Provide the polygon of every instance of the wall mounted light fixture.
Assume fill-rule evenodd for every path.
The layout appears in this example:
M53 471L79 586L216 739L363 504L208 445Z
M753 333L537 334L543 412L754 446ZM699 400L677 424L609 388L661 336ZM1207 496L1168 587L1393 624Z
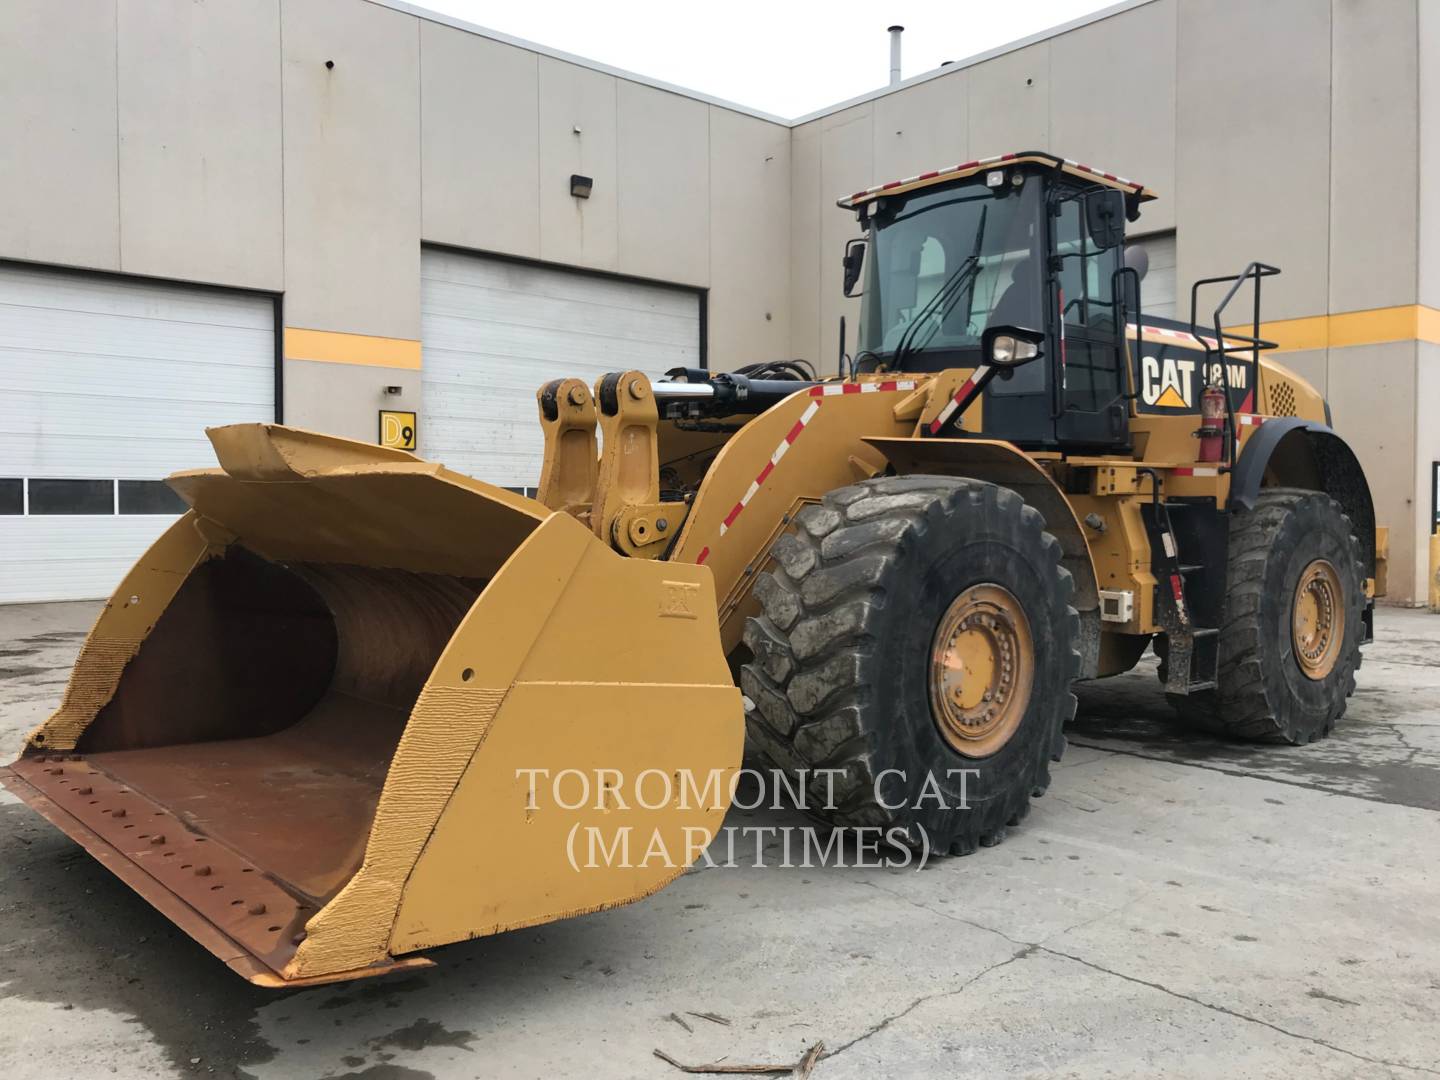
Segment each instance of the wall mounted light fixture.
M570 178L570 192L575 198L586 199L590 197L593 188L594 178L573 173Z

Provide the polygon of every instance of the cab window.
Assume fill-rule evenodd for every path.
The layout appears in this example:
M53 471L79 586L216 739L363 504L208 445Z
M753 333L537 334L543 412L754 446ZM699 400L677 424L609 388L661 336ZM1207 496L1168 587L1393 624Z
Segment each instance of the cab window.
M978 178L975 184L893 199L877 210L863 299L861 349L891 359L904 345L906 370L932 370L978 363L982 332L997 320L1020 326L1041 326L1041 260L1034 257L1040 246L1038 230L1040 183L1009 184L1001 193L988 189Z
M1124 392L1118 344L1117 308L1112 295L1112 276L1119 266L1120 249L1097 250L1086 235L1082 200L1072 197L1060 202L1056 222L1056 252L1061 260L1056 283L1064 330L1062 361L1065 407L1094 413L1106 408Z

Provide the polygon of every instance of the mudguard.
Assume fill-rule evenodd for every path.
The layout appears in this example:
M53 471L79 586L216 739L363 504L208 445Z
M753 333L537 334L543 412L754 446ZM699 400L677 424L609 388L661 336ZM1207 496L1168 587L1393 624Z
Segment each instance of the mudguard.
M1229 504L1232 510L1252 511L1268 469L1280 460L1276 455L1300 453L1307 471L1313 470L1313 478L1323 490L1338 502L1350 518L1361 544L1367 576L1374 577L1376 558L1376 521L1371 493L1362 468L1354 452L1336 432L1318 421L1290 417L1269 419L1246 440L1243 450L1232 471Z

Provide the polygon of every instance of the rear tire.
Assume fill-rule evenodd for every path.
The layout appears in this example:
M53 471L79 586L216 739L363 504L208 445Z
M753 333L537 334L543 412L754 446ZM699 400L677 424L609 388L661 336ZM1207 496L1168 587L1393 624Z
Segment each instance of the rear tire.
M873 479L832 492L797 515L797 528L772 548L776 563L754 586L763 614L748 621L744 638L754 658L742 668L741 685L751 703L746 723L753 748L792 777L802 769L839 770L830 788L811 773L810 810L836 826L881 827L888 837L943 853L962 854L999 842L1049 784L1048 764L1064 751L1063 725L1076 710L1070 682L1079 674L1078 617L1068 603L1073 588L1056 539L1045 531L1043 518L1014 492L988 483L935 475ZM967 666L947 691L984 714L970 729L939 721L931 697L936 657L953 656L936 636L943 623L946 643L1000 640L990 655L1006 658L987 682ZM1029 682L1027 699L1010 678L1010 660ZM1011 638L1003 633L1007 607L1018 628ZM994 690L979 703L979 687Z
M1230 529L1226 595L1219 641L1218 687L1214 690L1188 696L1167 695L1184 719L1207 730L1238 739L1303 744L1327 736L1344 713L1361 661L1365 574L1359 541L1340 505L1326 494L1307 490L1278 488L1262 490L1252 511L1234 516ZM1162 658L1162 680L1165 674L1165 650L1157 638L1156 651Z

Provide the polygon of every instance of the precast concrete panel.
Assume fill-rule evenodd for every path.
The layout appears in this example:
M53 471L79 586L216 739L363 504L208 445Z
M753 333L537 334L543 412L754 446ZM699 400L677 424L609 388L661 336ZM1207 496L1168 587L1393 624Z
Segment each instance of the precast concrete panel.
M1415 303L1420 247L1402 240L1416 234L1419 143L1417 85L1417 0L1371 0L1363 5L1343 3L1333 5L1332 59L1333 71L1329 228L1329 310L1337 313Z
M1182 287L1198 278L1238 273L1252 259L1278 265L1284 274L1265 283L1265 317L1274 320L1325 312L1328 298L1328 229L1330 186L1330 5L1312 0L1272 0L1253 4L1222 0L1188 0L1179 6L1176 105L1177 176L1175 198L1179 269ZM1218 286L1211 290L1216 302L1224 292Z
M419 19L380 6L351 0L282 0L285 173L285 325L418 341L419 334L420 134Z
M617 135L618 269L631 275L702 287L709 284L710 270L709 244L710 110L707 104L630 81L617 83Z
M827 216L841 212L833 206L834 194L828 194L821 185L821 129L817 122L791 130L791 153L790 284L791 356L815 362L819 360L819 335L821 304L820 262L823 256L821 249L821 222Z
M539 60L539 105L538 112L540 157L539 198L541 258L547 261L614 270L618 268L618 212L616 79L609 75L543 56ZM585 175L595 182L589 198L575 198L571 193L570 176Z
M119 164L121 264L125 272L277 291L284 289L280 19L279 0L148 0L118 5Z
M860 186L916 174L968 160L971 156L968 130L970 99L968 71L956 71L880 98L873 103L874 125L873 176Z
M818 270L820 324L818 328L818 355L812 358L822 372L835 373L838 369L838 322L842 314L847 318L850 346L853 351L860 306L859 298L847 298L843 296L841 259L847 240L860 234L853 214L834 207L836 199L874 183L875 170L873 158L873 107L867 104L842 112L821 122L821 201L819 265Z
M421 80L422 236L424 240L536 258L540 253L540 183L538 111L539 55L533 52L436 23L422 22L420 34Z
M116 0L76 0L62 5L51 0L8 0L0 6L0 147L0 206L0 257L115 270L120 263L119 204L117 169Z
M711 105L710 110L709 250L710 255L708 303L709 361L713 370L725 370L751 362L792 356L790 338L792 306L790 297L791 193L791 148L788 128Z
M1329 349L1328 396L1335 428L1354 450L1366 474L1374 501L1377 524L1390 527L1390 565L1400 570L1391 576L1389 599L1403 601L1416 599L1416 579L1406 571L1418 557L1415 496L1416 482L1417 409L1416 345L1413 341Z
M1050 127L1048 145L1041 147L1143 183L1158 193L1160 198L1145 205L1138 227L1151 232L1175 227L1175 116L1176 0L1162 0L1075 29L1051 39L1049 82Z

